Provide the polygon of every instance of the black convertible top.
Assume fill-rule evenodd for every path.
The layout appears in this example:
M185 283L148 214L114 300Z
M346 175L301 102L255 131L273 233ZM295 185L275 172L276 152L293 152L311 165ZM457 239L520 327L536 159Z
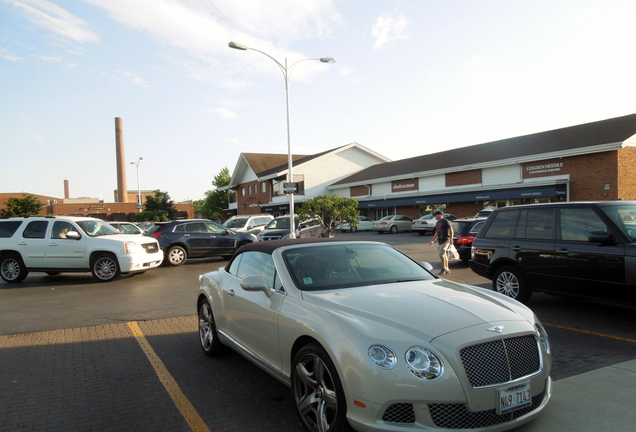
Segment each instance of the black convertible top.
M256 251L271 254L275 250L281 247L293 245L340 241L355 241L353 240L340 240L333 238L297 238L295 239L290 239L276 240L253 242L242 246L236 253L247 251Z

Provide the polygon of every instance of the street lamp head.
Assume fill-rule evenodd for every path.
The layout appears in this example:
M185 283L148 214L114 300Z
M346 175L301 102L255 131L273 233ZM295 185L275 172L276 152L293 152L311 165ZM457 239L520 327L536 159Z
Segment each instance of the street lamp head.
M231 48L241 50L246 50L249 49L245 46L232 41L227 45Z
M336 62L336 58L334 57L324 57L320 58L320 61L324 63L334 63Z

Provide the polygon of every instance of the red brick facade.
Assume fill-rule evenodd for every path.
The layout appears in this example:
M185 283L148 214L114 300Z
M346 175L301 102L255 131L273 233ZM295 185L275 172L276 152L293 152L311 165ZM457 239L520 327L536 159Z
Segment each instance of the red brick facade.
M257 214L262 213L261 206L270 203L272 194L272 180L263 182L255 181L242 183L238 189L237 188L236 198L238 214L244 215ZM266 190L263 192L263 186Z
M445 183L446 187L461 186L465 185L480 184L482 183L482 170L468 170L470 171L465 171L449 173L445 174Z
M351 197L362 196L368 196L372 194L372 186L361 185L359 186L355 186L350 188L350 195Z

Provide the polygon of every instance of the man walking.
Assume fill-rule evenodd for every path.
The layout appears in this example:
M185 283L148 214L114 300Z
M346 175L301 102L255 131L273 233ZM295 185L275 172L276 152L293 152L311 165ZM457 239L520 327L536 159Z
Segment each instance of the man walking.
M451 225L449 221L443 217L443 213L440 211L435 211L434 216L437 221L435 226L433 238L429 244L429 246L433 246L435 240L438 240L438 252L442 265L442 269L439 274L441 275L450 273L448 265L448 248L452 245L454 233Z

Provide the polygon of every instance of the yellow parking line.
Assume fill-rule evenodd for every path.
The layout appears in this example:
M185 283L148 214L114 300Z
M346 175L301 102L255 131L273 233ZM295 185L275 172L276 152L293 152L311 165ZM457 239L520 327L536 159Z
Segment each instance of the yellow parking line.
M549 326L578 332L591 335L614 339L634 343L636 343L636 340L622 337L604 334L575 328L564 326L553 324L543 322L543 326Z
M185 396L174 379L169 373L166 367L150 345L144 335L137 322L128 322L127 324L132 331L137 341L141 347L168 393L172 399L175 405L194 432L210 432L210 430L192 405Z

